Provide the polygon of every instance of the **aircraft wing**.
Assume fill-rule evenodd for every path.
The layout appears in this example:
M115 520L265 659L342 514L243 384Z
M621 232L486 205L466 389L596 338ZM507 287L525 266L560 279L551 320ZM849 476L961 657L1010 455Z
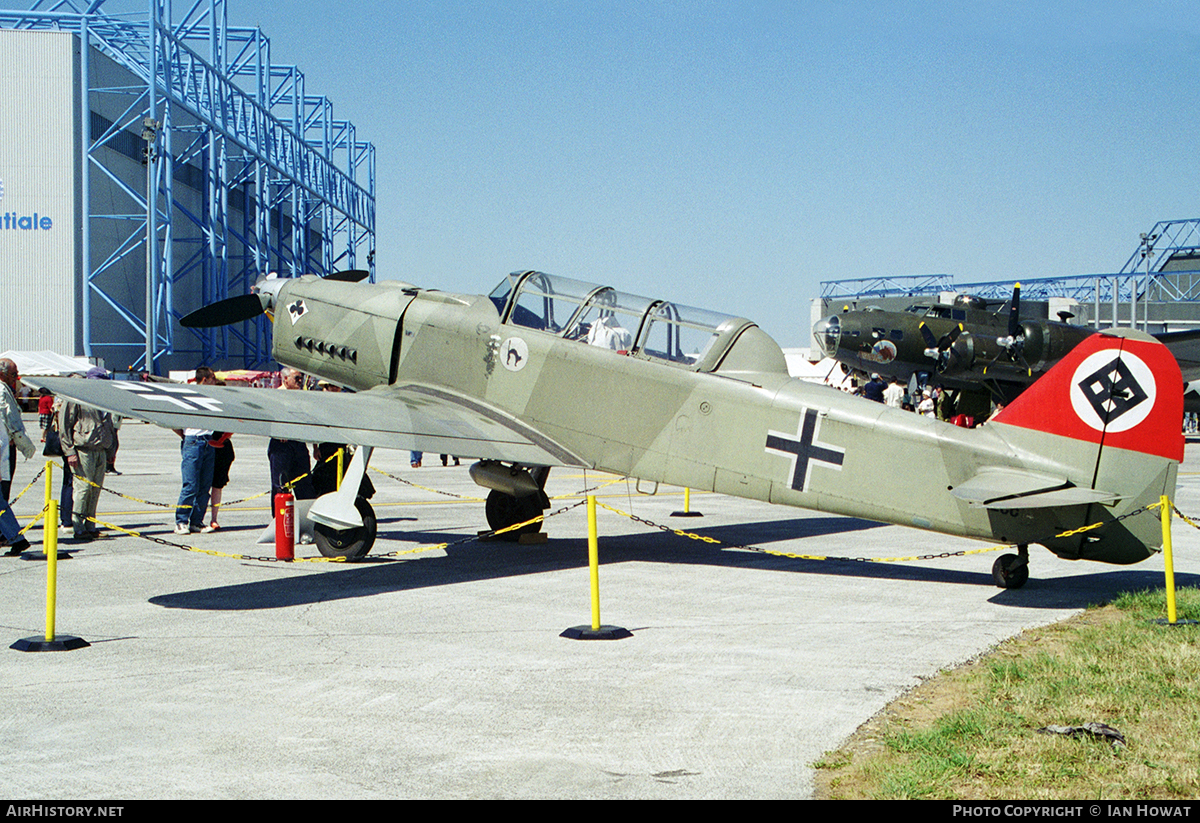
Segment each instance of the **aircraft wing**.
M312 442L336 442L390 449L415 450L546 466L586 466L582 459L549 437L487 403L422 384L380 387L359 393L278 390L181 384L37 377L24 382L121 416L144 420L168 428L197 428Z
M1200 330L1184 330L1184 331L1161 333L1154 335L1161 343L1165 344L1175 358L1180 368L1185 383L1200 380Z
M1119 496L1102 491L1079 487L1062 478L1029 471L1003 468L987 468L980 471L967 481L952 489L951 494L973 506L996 509L1040 508L1115 501Z

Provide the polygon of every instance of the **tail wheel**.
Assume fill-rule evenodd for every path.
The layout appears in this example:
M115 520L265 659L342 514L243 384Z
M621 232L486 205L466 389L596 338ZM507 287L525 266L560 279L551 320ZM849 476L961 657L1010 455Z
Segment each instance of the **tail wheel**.
M992 572L994 581L999 588L1014 589L1021 588L1027 581L1029 576L1028 561L1028 555L1005 554L998 558L993 565Z
M320 523L314 523L315 543L322 556L331 558L340 557L350 560L360 559L368 553L376 538L377 526L375 515L369 501L359 496L354 503L363 521L363 526L354 528L338 530Z
M529 495L522 497L515 497L493 490L488 495L485 507L487 521L491 529L498 530L520 523L540 515L542 511L540 495ZM521 535L535 533L541 530L542 520L500 535L509 539L518 539Z

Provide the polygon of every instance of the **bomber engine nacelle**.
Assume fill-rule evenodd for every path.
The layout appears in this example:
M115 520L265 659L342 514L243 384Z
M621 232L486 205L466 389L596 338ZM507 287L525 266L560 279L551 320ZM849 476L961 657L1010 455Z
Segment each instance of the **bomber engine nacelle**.
M940 353L936 370L941 374L952 375L968 371L973 367L976 357L975 337L970 332L964 332L957 335L949 346L943 349Z

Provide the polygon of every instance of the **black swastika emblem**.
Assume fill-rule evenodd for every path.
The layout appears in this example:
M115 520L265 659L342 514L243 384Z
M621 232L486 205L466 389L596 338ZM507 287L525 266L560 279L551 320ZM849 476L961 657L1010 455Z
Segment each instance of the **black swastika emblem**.
M790 485L792 489L799 491L807 491L810 476L808 471L809 463L814 461L840 471L844 458L844 449L824 444L816 439L819 431L819 418L816 410L805 408L801 417L797 439L777 432L768 432L765 449L790 457L793 462Z
M1147 394L1121 359L1117 356L1111 362L1092 373L1078 383L1078 387L1099 418L1106 425L1113 422L1148 398Z

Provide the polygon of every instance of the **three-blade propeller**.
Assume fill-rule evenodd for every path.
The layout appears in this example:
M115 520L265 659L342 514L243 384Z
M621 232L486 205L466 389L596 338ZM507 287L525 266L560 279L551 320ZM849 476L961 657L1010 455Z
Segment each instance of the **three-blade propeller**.
M984 374L997 362L1002 355L1007 355L1010 362L1019 363L1029 374L1031 370L1024 357L1025 337L1025 332L1020 323L1019 313L1020 293L1020 283L1015 283L1013 294L1010 304L1007 335L996 339L998 349L997 354L984 369Z
M939 373L944 373L955 370L961 360L968 352L964 349L955 345L965 330L961 323L957 324L946 334L939 339L935 337L933 333L926 323L922 322L919 327L923 340L926 344L925 355L936 361L935 370ZM970 335L966 334L966 342L969 342Z

